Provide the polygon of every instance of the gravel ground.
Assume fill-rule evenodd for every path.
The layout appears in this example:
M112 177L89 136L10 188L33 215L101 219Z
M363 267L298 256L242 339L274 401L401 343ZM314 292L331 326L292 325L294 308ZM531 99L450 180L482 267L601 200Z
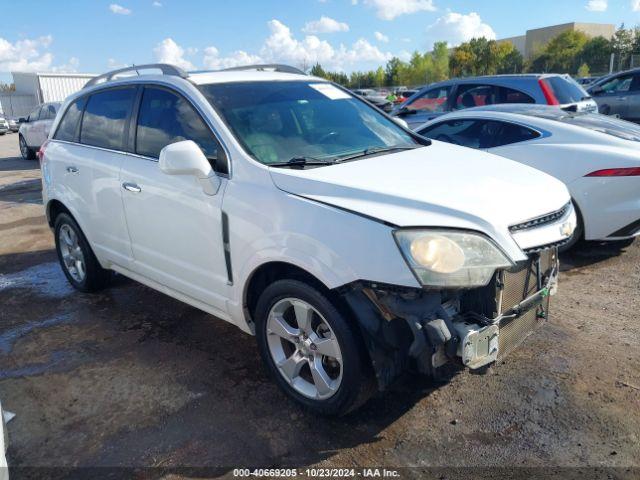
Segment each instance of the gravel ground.
M9 425L11 478L46 475L66 476L65 470L29 470L24 467L207 467L206 474L232 476L232 468L244 466L345 467L415 467L401 472L403 476L443 478L494 478L497 471L507 476L561 478L591 474L604 478L638 478L640 474L640 335L637 322L640 308L640 241L630 245L584 244L563 259L560 292L552 301L552 319L520 349L484 375L462 373L444 385L434 385L421 378L407 378L348 417L337 420L320 419L306 413L288 401L268 379L260 363L254 340L230 325L120 276L112 287L96 296L72 291L57 264L51 234L43 217L38 164L18 159L17 134L0 137L0 395L4 408L18 415ZM142 469L138 476L162 476L162 469Z

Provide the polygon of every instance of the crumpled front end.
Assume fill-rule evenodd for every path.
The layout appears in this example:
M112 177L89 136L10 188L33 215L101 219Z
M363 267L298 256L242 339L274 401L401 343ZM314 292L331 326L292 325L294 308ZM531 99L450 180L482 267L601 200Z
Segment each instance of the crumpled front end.
M401 373L412 367L422 373L435 378L441 377L445 366L453 365L474 370L482 369L504 358L516 349L548 319L550 308L550 299L557 291L559 266L558 249L559 242L543 245L531 245L530 238L547 239L549 229L564 229L563 237L569 238L575 225L575 215L570 205L558 211L517 225L510 231L517 243L529 246L523 252L526 259L518 262L509 268L497 270L487 285L477 288L440 289L426 288L408 288L369 282L358 282L343 287L340 292L359 322L377 377L380 388L385 388Z

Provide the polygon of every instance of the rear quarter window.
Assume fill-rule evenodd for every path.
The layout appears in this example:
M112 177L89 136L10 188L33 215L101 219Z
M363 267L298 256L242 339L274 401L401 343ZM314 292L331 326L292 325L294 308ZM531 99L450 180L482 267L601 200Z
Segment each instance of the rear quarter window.
M84 97L77 100L70 105L64 115L54 136L54 139L66 141L76 141L77 139L78 127L86 99Z
M82 121L80 140L83 144L118 150L124 150L126 125L131 112L136 92L136 87L126 87L124 88L110 89L92 94L88 99Z

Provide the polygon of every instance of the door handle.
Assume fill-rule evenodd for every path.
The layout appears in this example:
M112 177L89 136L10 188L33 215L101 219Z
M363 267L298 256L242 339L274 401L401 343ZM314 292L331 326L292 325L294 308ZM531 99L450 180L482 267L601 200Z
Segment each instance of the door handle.
M70 173L75 174L79 172L78 168L74 166L68 166L66 169L67 172Z
M131 192L138 193L142 191L141 187L134 183L129 182L124 182L121 186L126 190Z

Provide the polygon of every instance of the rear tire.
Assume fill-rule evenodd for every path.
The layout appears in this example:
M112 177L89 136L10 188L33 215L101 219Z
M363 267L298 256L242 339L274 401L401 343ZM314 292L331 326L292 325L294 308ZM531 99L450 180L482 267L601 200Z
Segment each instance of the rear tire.
M54 231L56 249L61 267L67 279L73 287L82 292L95 292L107 286L112 276L110 271L103 269L100 265L76 221L68 213L61 213L55 218Z
M34 160L36 157L36 153L34 149L28 147L26 142L23 136L21 134L19 137L19 145L22 158L26 160Z
M301 281L284 279L274 282L264 290L258 300L255 313L257 338L260 354L272 378L287 395L308 410L321 415L344 415L365 403L374 391L374 384L367 358L356 330L323 292Z

